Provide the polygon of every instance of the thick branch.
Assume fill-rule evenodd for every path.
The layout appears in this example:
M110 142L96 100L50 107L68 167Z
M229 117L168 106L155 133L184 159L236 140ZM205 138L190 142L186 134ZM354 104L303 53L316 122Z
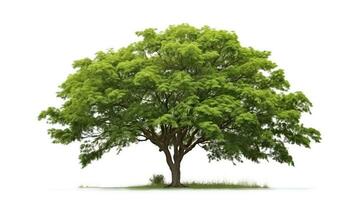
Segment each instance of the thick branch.
M144 128L140 128L140 129L143 133L145 137L149 139L151 142L159 147L159 151L162 151L165 146L160 140L160 139L156 134L156 133L151 131L153 131L153 128L150 128L150 130Z
M188 153L190 151L198 144L202 143L206 141L204 138L205 137L201 137L199 138L189 146L188 145L188 149L187 147L183 153L184 153L184 155Z
M189 127L181 129L180 134L179 134L177 139L178 145L178 153L182 158L183 154L185 148L184 139L187 135L188 133L191 129L191 127Z
M193 142L194 139L196 135L199 131L201 129L195 129L191 134L185 146L185 148L189 147Z
M174 162L173 162L171 154L168 148L164 148L163 150L166 158L166 160L171 170L172 168L173 170L174 164Z

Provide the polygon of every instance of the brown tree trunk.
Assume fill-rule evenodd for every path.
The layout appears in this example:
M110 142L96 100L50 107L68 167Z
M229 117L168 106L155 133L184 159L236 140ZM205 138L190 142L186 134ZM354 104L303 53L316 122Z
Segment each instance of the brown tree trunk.
M181 177L180 166L183 155L174 154L173 158L172 160L171 154L168 149L165 149L164 151L166 158L166 160L171 172L171 183L167 186L172 187L184 187L184 185L179 181L181 181Z
M197 139L196 135L201 129L192 130L191 132L191 127L187 128L179 129L174 129L170 126L160 125L161 130L161 134L157 135L154 127L149 127L150 130L142 129L144 136L151 141L151 142L159 147L159 151L163 151L165 155L167 163L170 169L171 173L171 184L167 185L170 187L185 187L185 185L181 184L181 175L180 168L181 162L184 156L189 152L198 144L206 141L202 135ZM173 151L171 155L170 148L170 143L173 147ZM183 142L186 135L189 141Z
M175 187L181 187L183 186L180 181L181 181L180 163L180 162L176 163L175 162L171 168L170 166L171 174L171 184L168 186Z

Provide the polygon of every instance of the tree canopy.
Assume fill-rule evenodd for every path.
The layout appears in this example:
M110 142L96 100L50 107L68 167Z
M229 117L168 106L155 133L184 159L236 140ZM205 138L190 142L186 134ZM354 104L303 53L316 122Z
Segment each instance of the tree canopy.
M320 133L313 128L306 127L300 122L301 114L310 112L312 104L302 92L289 92L289 83L284 76L284 71L269 59L270 52L241 46L235 33L230 31L218 30L206 26L199 28L184 24L170 26L164 32L151 28L135 33L142 39L118 50L98 51L94 58L84 58L73 62L74 71L60 86L57 96L63 99L63 105L59 107L50 107L40 113L39 119L45 119L54 126L47 131L55 143L68 144L75 141L80 141L80 161L83 167L112 149L120 150L132 143L149 140L164 152L171 171L176 163L180 163L183 156L198 145L207 151L208 158L212 160L227 159L233 161L243 161L244 158L255 161L272 159L282 163L294 164L292 156L288 152L287 143L310 147L311 141L320 142Z

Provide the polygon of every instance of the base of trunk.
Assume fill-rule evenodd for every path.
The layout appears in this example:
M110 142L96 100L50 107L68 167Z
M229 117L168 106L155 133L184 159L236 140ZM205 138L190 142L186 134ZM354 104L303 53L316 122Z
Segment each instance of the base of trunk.
M186 185L180 183L178 184L174 184L172 183L166 186L167 187L174 187L178 188L187 187Z

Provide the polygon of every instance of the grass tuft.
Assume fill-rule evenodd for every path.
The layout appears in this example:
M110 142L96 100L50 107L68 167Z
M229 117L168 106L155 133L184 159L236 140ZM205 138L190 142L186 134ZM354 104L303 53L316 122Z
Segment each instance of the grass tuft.
M260 185L255 183L243 182L234 183L228 182L187 182L182 184L186 187L183 187L179 188L171 187L167 187L167 185L163 184L149 184L147 185L131 186L125 188L129 189L144 189L142 190L149 189L265 189L270 188L266 185Z

